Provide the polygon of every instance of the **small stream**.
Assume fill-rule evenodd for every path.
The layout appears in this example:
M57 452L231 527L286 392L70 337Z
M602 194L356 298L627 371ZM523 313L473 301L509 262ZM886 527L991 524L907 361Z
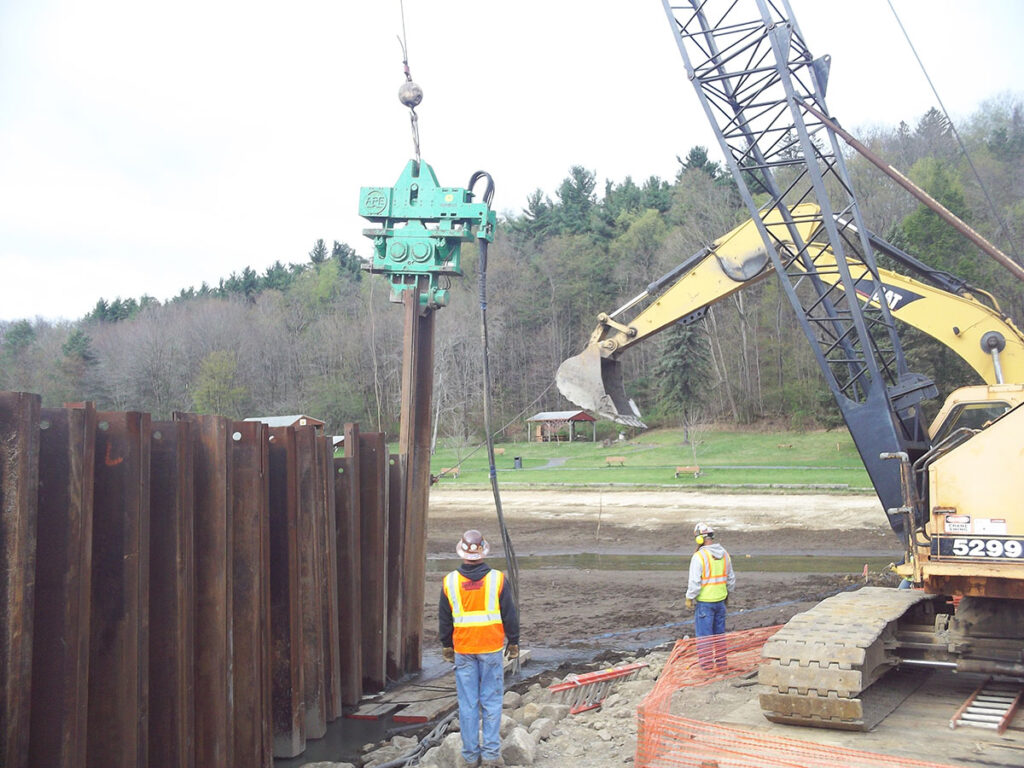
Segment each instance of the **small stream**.
M564 569L623 571L684 571L688 568L690 554L679 555L625 554L573 553L517 556L519 570ZM734 569L738 572L798 573L860 573L867 562L870 571L880 571L892 561L892 555L869 554L823 555L802 554L766 555L755 554L732 558ZM441 557L427 559L427 574L443 574L458 567L462 561L456 558ZM497 568L503 568L503 556L493 554L489 559Z

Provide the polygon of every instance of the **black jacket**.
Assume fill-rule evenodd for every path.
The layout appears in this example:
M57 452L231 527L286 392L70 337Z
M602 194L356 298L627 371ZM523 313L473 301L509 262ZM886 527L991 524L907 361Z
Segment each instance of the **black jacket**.
M509 645L519 645L519 622L518 613L507 578L503 582L499 597L500 612L507 641ZM451 604L445 594L442 586L438 611L438 632L440 641L443 647L453 647L453 631L454 627ZM464 563L457 569L461 574L472 581L480 581L492 568L483 561L471 563Z

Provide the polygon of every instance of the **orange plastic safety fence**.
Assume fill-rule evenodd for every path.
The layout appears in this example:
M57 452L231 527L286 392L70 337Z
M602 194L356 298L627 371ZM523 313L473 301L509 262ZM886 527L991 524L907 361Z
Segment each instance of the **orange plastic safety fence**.
M761 647L781 626L774 626L705 638L681 640L677 642L655 686L638 708L638 739L635 760L636 768L808 768L892 768L894 757L757 733L733 727L699 721L672 714L670 708L673 693L685 687L696 686L745 674L754 670L761 664ZM948 765L900 757L897 765L908 768L953 768Z

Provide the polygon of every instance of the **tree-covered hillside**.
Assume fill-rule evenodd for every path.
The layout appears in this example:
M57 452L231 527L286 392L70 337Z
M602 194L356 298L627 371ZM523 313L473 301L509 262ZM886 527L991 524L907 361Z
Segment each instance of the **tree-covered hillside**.
M41 392L46 406L91 399L102 409L147 411L162 419L177 410L221 413L235 417L303 412L322 418L334 432L346 421L358 421L367 429L397 430L400 389L402 314L381 278L364 274L352 245L335 242L331 249L311 232L312 250L296 264L289 254L261 273L247 266L213 286L187 287L165 304L150 297L99 299L87 318L55 325L41 320L0 323L0 389ZM559 362L581 351L601 312L610 312L663 274L746 218L731 178L698 146L681 157L675 179L624 180L597 188L595 171L575 165L552 196L540 190L529 196L521 213L501 222L488 262L488 314L496 425L520 431L525 414L571 407L552 384ZM715 306L700 323L673 328L630 352L623 361L627 388L651 424L691 425L710 420L747 423L770 418L796 427L835 424L835 411L810 350L774 280L766 280ZM981 187L943 117L933 109L912 126L875 130L861 139L1006 252L1019 255L1024 224L1024 106L1018 96L986 104L958 129L985 187ZM847 158L865 221L875 231L937 269L949 271L996 296L1004 312L1019 321L1024 313L1024 291L1005 271L858 156ZM478 439L481 429L481 361L475 249L463 247L466 278L453 285L450 306L439 312L436 337L435 406L439 436L459 441ZM904 337L913 368L934 377L942 391L977 379L955 356L932 340L907 330Z

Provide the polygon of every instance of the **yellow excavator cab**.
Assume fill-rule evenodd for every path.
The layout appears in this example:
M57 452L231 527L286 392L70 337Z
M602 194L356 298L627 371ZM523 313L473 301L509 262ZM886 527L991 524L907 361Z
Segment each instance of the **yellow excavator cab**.
M980 429L1013 408L1024 403L1024 385L1016 384L982 385L958 388L951 393L932 422L929 431L933 445L940 443L960 428Z

